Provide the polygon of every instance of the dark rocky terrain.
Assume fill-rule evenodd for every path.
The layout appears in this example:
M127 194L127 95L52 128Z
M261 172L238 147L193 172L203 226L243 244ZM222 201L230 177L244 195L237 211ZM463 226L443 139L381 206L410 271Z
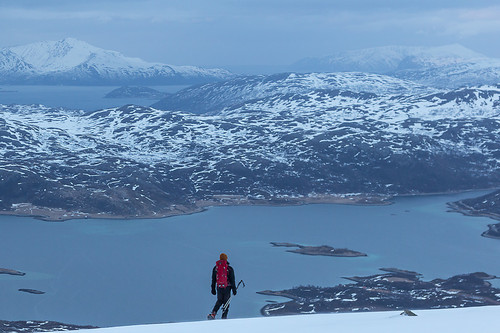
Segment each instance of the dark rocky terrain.
M362 277L357 276L345 278L355 282L354 284L345 284L325 288L310 286L303 286L281 291L263 291L259 294L287 297L292 300L287 302L267 304L261 311L264 316L312 313L375 311L411 309L429 309L495 305L500 305L500 289L495 288L487 281L496 277L483 273L474 273L454 276L447 279L437 279L430 281L422 281L419 273L391 268L383 269L386 273Z
M26 333L37 332L46 332L65 331L69 331L83 329L87 329L98 328L93 326L83 326L67 324L51 321L6 321L0 320L0 332L9 333L13 333L22 332Z
M482 216L489 217L496 220L500 220L500 191L496 191L480 197L462 200L457 202L449 203L450 208L454 211L460 212L466 215L477 216ZM481 236L492 238L500 239L500 223L489 225L489 230L485 231Z

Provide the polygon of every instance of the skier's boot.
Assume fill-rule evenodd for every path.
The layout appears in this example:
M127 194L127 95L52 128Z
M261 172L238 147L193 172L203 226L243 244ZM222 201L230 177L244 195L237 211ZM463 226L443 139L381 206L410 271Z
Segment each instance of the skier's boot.
M213 312L209 314L208 313L207 319L211 320L215 319L216 314L217 313Z

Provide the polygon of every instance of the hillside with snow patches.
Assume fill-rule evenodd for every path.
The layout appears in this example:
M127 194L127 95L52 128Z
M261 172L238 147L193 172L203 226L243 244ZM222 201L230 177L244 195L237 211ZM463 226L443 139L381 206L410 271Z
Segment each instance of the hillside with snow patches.
M0 84L72 84L76 85L129 84L190 84L215 81L230 77L231 73L222 69L208 69L192 66L177 66L158 63L150 63L138 58L127 57L116 51L105 50L73 38L67 38L59 41L46 41L8 48L0 49Z
M290 71L305 72L362 72L384 74L426 85L441 88L454 88L466 86L473 86L487 84L496 84L500 82L500 59L488 57L459 45L456 44L438 47L415 47L391 46L339 52L328 56L302 59L290 66Z
M225 107L231 106L251 100L264 98L275 95L280 96L286 94L301 94L316 90L325 90L334 89L359 93L373 93L379 95L389 95L424 92L428 93L438 91L413 82L382 75L362 73L314 73L308 74L282 73L271 75L241 76L229 80L186 88L152 105L152 107L168 110L181 110L196 113L216 112Z
M260 332L264 333L287 332L291 333L300 332L328 333L335 332L367 332L374 333L397 332L415 333L430 332L454 332L458 333L481 332L498 332L498 326L496 320L500 314L500 306L489 306L472 308L431 310L416 311L417 316L403 316L401 311L339 314L321 314L264 318L238 319L194 322L132 326L85 330L78 331L84 333L155 333L160 332L165 333L174 332L179 333L186 332L232 332L251 333Z
M315 74L297 75L250 78L248 87L258 87L254 91L229 87L240 94L223 96L214 103L209 98L207 105L216 105L209 114L198 115L184 110L181 103L175 108L160 109L130 105L86 113L38 106L1 105L0 132L0 208L5 211L14 211L21 203L94 214L118 216L164 216L176 210L191 211L201 201L217 201L217 196L234 196L264 202L356 193L388 195L441 192L499 186L500 179L500 86L491 86L443 91L403 89L399 91L384 81L374 85L372 91L360 92L355 86L381 77L367 74L323 76ZM218 95L205 86L188 90L189 94L212 98ZM342 84L329 83L333 79L346 82ZM208 85L217 91L220 85Z

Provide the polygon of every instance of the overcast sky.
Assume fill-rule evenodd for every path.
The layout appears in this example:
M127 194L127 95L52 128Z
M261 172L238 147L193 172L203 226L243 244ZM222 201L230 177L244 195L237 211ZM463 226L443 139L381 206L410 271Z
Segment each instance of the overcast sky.
M128 56L140 57L145 60L179 65L222 66L229 67L240 66L287 65L307 56L325 56L337 51L389 45L433 46L458 43L484 54L500 58L500 1L471 0L241 0L55 0L0 0L0 48L44 40L56 40L68 37L74 37L99 47L118 51Z

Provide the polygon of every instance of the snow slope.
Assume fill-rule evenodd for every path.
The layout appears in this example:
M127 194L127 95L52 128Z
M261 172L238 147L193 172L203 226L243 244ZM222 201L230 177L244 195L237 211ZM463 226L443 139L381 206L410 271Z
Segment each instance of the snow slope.
M85 333L168 333L196 332L213 333L227 332L250 333L268 333L285 332L289 333L308 332L320 333L345 332L365 332L376 333L399 332L409 333L438 332L442 333L447 332L477 332L486 333L499 331L497 320L500 315L500 306L489 306L457 309L423 310L415 312L418 316L414 317L400 315L401 311L393 312L375 312L348 314L323 314L261 318L239 319L165 324L145 325L84 330L78 332Z
M340 71L353 72L362 72L384 74L439 88L453 88L486 84L496 84L500 82L500 59L490 58L459 45L455 44L438 47L414 47L392 46L340 52L325 57L307 58L300 60L291 66L291 71L306 72L336 72Z
M386 73L417 67L436 67L478 59L486 59L487 57L457 44L437 47L418 47L390 46L338 52L329 56L315 58L311 57L300 60L293 65L299 70L326 71L359 71L377 73Z
M68 38L58 41L44 41L0 50L0 83L25 83L90 84L117 83L124 84L128 82L161 83L167 84L172 83L197 83L215 81L232 76L228 71L221 69L208 69L192 66L176 66L157 63L150 63L138 58L127 57L118 52L99 48L82 41L72 38Z

